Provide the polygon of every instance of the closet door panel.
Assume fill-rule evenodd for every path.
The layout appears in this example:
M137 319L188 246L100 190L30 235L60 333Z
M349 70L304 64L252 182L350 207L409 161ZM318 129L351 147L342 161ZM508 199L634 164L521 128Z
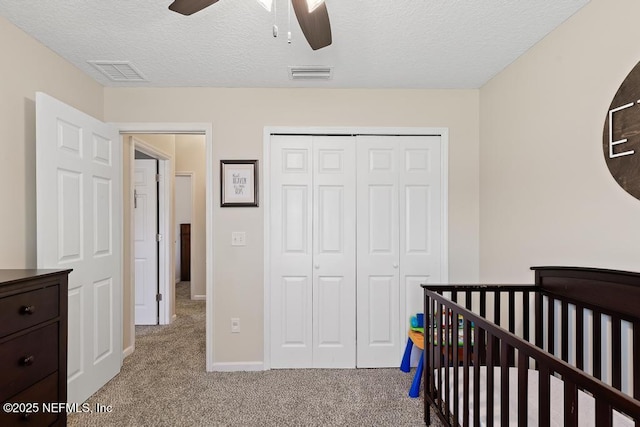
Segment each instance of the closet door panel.
M271 359L273 368L308 368L313 366L312 311L312 213L312 137L286 136L273 136L271 142L270 230L271 242Z
M400 306L402 323L408 324L410 316L423 311L421 283L440 283L441 246L442 208L441 183L441 143L440 136L402 136L395 139L400 151L399 158L400 162L398 175L400 190L399 194L400 236L400 261L401 301L407 301Z
M399 264L398 169L398 147L382 136L357 136L357 198L358 202L357 221L358 250L357 257L357 367L390 367L399 365L401 340L399 320Z
M356 315L355 293L356 289L355 192L355 142L353 137L318 137L313 137L313 159L314 167L313 180L314 196L313 211L313 344L313 367L340 368L355 368L356 351L355 347L356 335L355 327Z

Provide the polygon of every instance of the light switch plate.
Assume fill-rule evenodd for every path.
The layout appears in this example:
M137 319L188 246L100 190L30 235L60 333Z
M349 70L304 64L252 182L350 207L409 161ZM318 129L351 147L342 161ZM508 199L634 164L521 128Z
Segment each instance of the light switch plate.
M231 241L231 245L234 246L245 246L246 244L246 233L244 232L232 232Z

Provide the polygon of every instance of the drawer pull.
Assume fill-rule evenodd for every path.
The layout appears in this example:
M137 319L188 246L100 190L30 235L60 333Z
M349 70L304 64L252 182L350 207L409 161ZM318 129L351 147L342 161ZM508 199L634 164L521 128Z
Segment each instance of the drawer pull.
M30 306L25 306L21 307L20 312L20 314L26 314L30 315L35 313L35 311L36 307L33 305L28 305Z
M35 357L32 355L28 355L30 356L26 356L20 359L20 364L24 366L29 366L33 364L35 360Z

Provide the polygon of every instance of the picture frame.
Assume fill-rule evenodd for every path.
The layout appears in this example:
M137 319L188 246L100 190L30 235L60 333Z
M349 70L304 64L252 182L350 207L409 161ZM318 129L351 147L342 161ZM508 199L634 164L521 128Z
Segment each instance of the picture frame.
M258 188L258 160L221 160L220 164L221 207L258 207L259 197Z

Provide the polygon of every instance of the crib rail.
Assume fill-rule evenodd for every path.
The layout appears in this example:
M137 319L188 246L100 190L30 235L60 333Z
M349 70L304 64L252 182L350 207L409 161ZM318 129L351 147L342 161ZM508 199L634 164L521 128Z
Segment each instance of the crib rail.
M615 411L631 419L636 427L640 427L640 320L628 311L622 313L550 291L545 291L534 285L423 285L425 292L425 366L424 373L425 395L425 423L429 423L431 405L445 424L478 425L493 425L494 415L499 415L500 425L509 425L510 396L517 392L517 420L510 420L520 425L527 425L529 368L536 368L538 384L538 419L541 426L549 426L551 417L550 383L559 379L563 384L564 426L578 426L579 408L578 390L584 391L595 399L595 422L597 426L612 426ZM612 348L609 352L602 351L603 323L611 342L603 348ZM509 375L517 370L517 390L510 390ZM480 394L486 391L486 404L481 407ZM500 389L499 402L494 402L494 391ZM480 390L482 370L486 389ZM495 403L499 403L500 414L494 414Z

